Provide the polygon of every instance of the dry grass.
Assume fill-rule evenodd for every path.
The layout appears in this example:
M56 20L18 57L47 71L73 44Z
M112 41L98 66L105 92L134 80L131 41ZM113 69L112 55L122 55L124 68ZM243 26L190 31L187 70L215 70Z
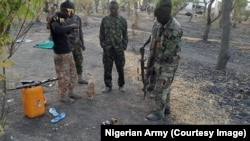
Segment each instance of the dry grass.
M197 31L192 30L189 25L184 25L184 31L186 34L183 38L183 53L184 55L172 86L171 105L173 110L171 117L174 123L187 124L224 124L241 123L239 124L249 123L249 103L249 90L245 87L249 87L249 76L246 76L244 70L240 71L239 67L245 68L247 66L248 54L249 50L245 45L249 43L244 38L239 38L246 36L241 36L233 35L238 38L233 38L230 49L234 52L232 58L229 62L233 65L228 69L226 73L214 70L214 64L216 61L215 57L221 42L218 38L210 38L208 44L201 42L197 35ZM142 85L141 81L137 81L140 74L137 70L140 72L140 55L137 48L144 43L137 39L144 39L145 41L144 35L139 32L135 32L134 37L135 37L133 46L133 52L126 51L126 72L130 78L132 78L134 84ZM218 34L216 30L212 30L210 34ZM239 91L245 91L243 93ZM216 31L216 33L212 32Z
M177 74L176 78L172 85L172 92L171 103L173 111L172 117L175 123L194 124L225 124L230 123L229 119L229 115L222 109L218 107L217 98L216 96L207 95L199 89L204 86L209 85L213 85L210 81L199 82L195 82L195 80L192 82L187 81ZM142 81L138 81L138 77L140 77L140 73L136 70L141 68L139 62L140 56L135 54L132 52L126 52L126 65L125 70L129 78L132 78L134 84L141 85Z

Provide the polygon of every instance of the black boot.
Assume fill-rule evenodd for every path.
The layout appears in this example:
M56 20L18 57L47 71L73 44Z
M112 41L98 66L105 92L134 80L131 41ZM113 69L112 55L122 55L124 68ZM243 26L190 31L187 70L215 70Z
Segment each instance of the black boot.
M60 97L59 101L65 103L74 103L75 101L76 100L69 97L70 96L64 95L62 94Z
M69 92L68 94L70 98L75 99L79 99L83 97L77 95L73 93L73 89L71 88L70 87Z
M88 81L82 79L82 75L80 74L78 74L78 84L88 84Z

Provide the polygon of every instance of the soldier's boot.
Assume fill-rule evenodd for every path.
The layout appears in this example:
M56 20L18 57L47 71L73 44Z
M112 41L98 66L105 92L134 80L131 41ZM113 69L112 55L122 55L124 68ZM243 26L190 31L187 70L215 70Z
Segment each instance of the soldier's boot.
M165 113L161 110L156 110L156 111L147 115L146 118L147 119L151 121L156 121L164 119L165 115Z
M168 106L164 106L166 107L162 109L164 110L158 110L146 116L147 119L151 121L155 121L164 119L166 115L170 114L171 113L171 109L169 105L166 105Z
M61 94L59 100L60 102L67 103L74 103L75 101L75 100L71 98L67 95L63 94Z
M74 99L78 99L82 98L82 97L75 94L74 95L73 88L70 88L68 94L70 98Z
M170 95L167 95L166 103L161 103L160 106L161 104L160 108L159 108L154 112L146 116L147 119L153 121L161 120L165 118L165 116L171 113L170 102Z
M105 87L104 89L103 87L102 93L108 93L112 91L112 88L110 87Z
M165 107L164 114L167 115L171 114L171 109L169 105L168 105Z
M120 87L119 86L119 91L122 92L126 92L126 90L124 86Z
M82 79L82 74L78 74L78 84L88 84L88 82L87 81Z

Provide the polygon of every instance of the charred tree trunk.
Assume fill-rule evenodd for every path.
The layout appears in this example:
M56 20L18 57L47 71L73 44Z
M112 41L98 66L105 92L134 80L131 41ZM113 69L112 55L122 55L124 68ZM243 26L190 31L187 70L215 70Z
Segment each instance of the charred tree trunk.
M207 4L209 3L205 0L203 0L204 4L204 11L203 9L204 13L206 13L207 9Z
M131 8L130 10L131 5L129 1L128 0L127 6L128 4L127 11L127 16L129 17L131 13Z
M203 41L207 41L208 39L208 34L209 34L212 22L211 17L211 11L212 5L214 1L215 0L211 0L208 6L207 17L207 22L203 37Z
M139 28L139 24L138 26L139 23L139 19L138 10L138 3L136 2L134 2L134 18L132 26L132 28L137 29Z
M222 33L221 46L221 50L220 50L217 62L216 69L218 70L225 71L227 63L230 57L229 52L229 43L231 28L230 16L232 5L232 0L223 0L222 3L223 7L222 5Z

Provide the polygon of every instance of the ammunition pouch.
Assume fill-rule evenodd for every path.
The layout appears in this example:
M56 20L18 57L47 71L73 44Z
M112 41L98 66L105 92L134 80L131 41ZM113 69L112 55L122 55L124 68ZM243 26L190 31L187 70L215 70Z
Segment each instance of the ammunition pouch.
M173 57L172 57L158 58L157 56L156 61L159 62L163 62L171 64L173 61Z

